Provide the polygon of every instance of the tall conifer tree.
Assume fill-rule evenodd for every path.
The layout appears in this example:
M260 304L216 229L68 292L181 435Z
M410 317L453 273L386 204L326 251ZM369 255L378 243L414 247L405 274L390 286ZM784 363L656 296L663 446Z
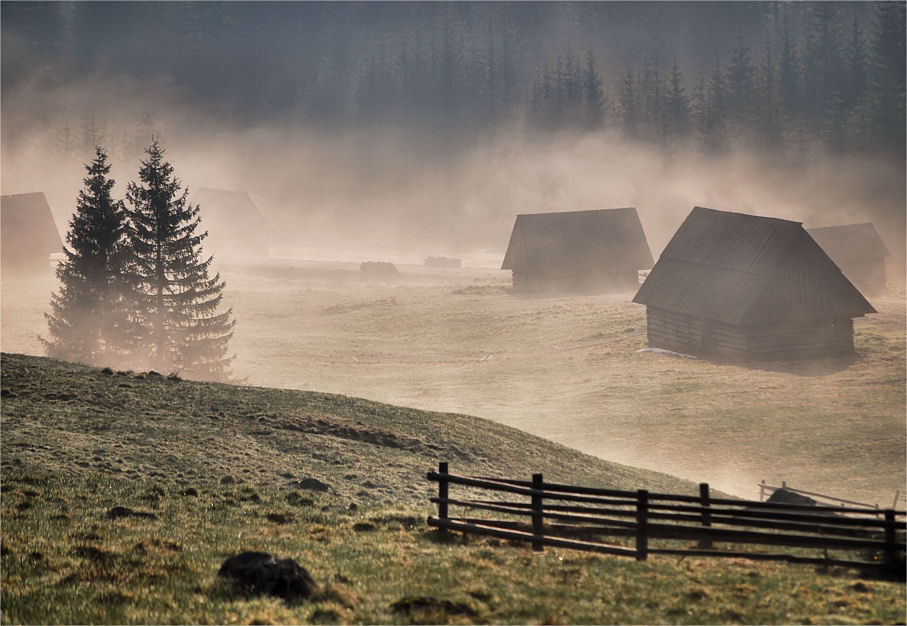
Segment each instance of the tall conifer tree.
M130 204L130 244L135 272L142 294L140 312L146 335L145 354L149 366L163 372L178 371L190 377L220 381L229 377L229 367L233 357L226 356L234 324L231 310L219 312L225 283L217 273L211 278L209 272L213 257L203 258L201 243L208 233L200 229L199 206L188 204L188 189L181 191L181 181L173 175L173 167L164 160L164 150L154 138L139 172L140 185L132 182L127 186L127 199Z
M86 165L87 175L78 196L77 206L66 237L65 260L58 265L56 273L61 284L59 290L51 295L51 313L45 314L50 337L41 339L49 356L94 364L115 364L123 354L130 350L130 339L136 335L128 304L131 291L127 266L126 233L126 213L122 202L114 200L111 194L115 181L107 177L111 168L104 150L96 146L94 159Z

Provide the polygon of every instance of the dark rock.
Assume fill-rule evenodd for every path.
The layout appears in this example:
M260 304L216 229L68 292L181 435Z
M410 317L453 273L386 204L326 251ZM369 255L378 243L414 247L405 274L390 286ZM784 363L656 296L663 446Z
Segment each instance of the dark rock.
M360 272L365 276L376 278L387 278L397 276L399 272L395 265L389 262L377 262L368 261L360 263Z
M163 375L153 370L151 370L147 372L147 377L150 378L161 378L164 376Z
M357 532L364 532L371 531L375 530L375 525L370 522L359 522L353 525L353 530Z
M217 575L232 579L239 585L254 594L266 594L283 598L287 600L309 597L317 588L317 584L309 573L291 558L277 558L265 552L248 551L228 558L222 565Z
M106 517L110 519L115 519L127 517L143 518L148 519L157 519L157 515L155 513L143 511L137 511L127 507L121 506L116 506L107 511Z
M817 506L817 501L808 497L794 492L787 489L782 488L774 491L766 502L773 503L790 504L804 506Z
M318 492L326 492L332 489L330 485L314 478L306 478L302 480L291 483L295 488Z

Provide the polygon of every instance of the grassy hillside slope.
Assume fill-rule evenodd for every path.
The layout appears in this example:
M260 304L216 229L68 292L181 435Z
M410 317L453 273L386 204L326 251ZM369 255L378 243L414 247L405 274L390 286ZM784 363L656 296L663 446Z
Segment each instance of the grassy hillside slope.
M907 320L903 286L893 286L890 294L871 300L879 312L854 321L856 357L852 362L817 363L809 361L778 367L749 367L636 352L647 345L645 308L629 302L633 294L524 298L512 296L509 272L473 268L445 271L403 265L396 280L378 283L361 275L358 264L297 262L278 265L227 269L225 300L238 319L231 350L236 351L235 373L253 385L331 392L433 411L479 415L601 458L710 484L721 490L746 498L757 497L759 480L889 506L907 479L905 412L905 331ZM37 336L46 332L45 311L54 280L6 281L2 284L2 351L42 355Z
M542 472L551 479L634 489L648 486L652 489L694 492L693 484L666 475L614 464L490 421L469 416L427 412L330 394L193 382L125 372L105 374L100 370L38 357L2 355L2 451L11 457L25 459L34 467L69 474L101 473L138 480L168 479L190 487L218 482L228 476L260 486L278 486L311 477L330 485L333 493L366 502L425 504L432 489L423 476L441 460L448 460L457 473L492 473L527 477L534 472Z
M656 623L890 621L903 619L905 608L902 585L813 572L812 568L733 562L654 560L642 563L558 550L537 553L493 540L445 541L424 524L431 489L423 474L440 459L449 459L455 471L525 476L539 470L552 480L691 492L694 486L669 476L609 463L489 421L467 416L424 412L335 395L179 381L148 374L110 372L34 357L2 355L2 622L7 623L52 623L485 622ZM243 597L215 575L222 560L239 550L261 550L295 558L311 571L321 588L312 600L291 605L272 598ZM110 518L114 506L129 507L143 516ZM405 596L423 597L422 603L398 604ZM325 485L323 492L310 490L316 480Z

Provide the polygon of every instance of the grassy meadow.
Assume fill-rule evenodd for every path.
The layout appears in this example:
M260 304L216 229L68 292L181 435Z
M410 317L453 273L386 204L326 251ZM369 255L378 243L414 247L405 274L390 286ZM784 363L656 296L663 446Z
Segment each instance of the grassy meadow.
M429 410L477 415L550 439L600 458L672 474L747 498L758 497L757 483L762 480L889 507L907 480L905 449L905 298L903 286L872 302L880 313L855 320L857 358L852 362L752 368L636 352L646 346L644 307L630 303L632 293L603 296L516 298L510 291L510 273L489 269L440 270L401 264L398 280L376 282L360 275L358 263L285 262L252 268L225 266L226 299L238 318L234 342L236 376L248 384L336 393ZM42 317L53 285L52 280L8 282L2 286L3 351L42 354L36 335L47 331Z
M670 476L611 463L491 421L462 415L427 412L332 394L192 382L144 373L104 370L4 352L2 359L2 439L0 443L2 486L2 560L0 614L3 623L781 623L891 623L905 620L903 584L860 578L856 572L777 564L656 557L644 563L551 548L542 553L497 540L439 536L424 523L434 488L423 476L442 457L458 472L521 476L540 470L552 480L694 493L695 485ZM241 550L262 550L297 559L320 585L313 599L297 602L245 595L215 575L223 559ZM129 507L131 516L112 516L113 507Z

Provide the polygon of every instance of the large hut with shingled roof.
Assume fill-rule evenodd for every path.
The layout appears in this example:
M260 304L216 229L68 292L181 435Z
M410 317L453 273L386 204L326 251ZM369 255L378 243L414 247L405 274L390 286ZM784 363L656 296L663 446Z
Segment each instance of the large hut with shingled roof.
M853 319L876 311L799 222L695 207L678 229L632 300L647 309L647 338L650 347L711 358L750 361L781 361L854 354Z
M530 214L517 215L501 269L512 270L513 288L515 294L538 294L603 293L635 290L638 284L638 271L651 267L653 259L641 224L635 208L610 209Z

